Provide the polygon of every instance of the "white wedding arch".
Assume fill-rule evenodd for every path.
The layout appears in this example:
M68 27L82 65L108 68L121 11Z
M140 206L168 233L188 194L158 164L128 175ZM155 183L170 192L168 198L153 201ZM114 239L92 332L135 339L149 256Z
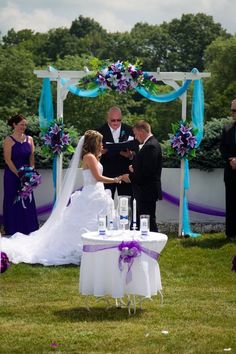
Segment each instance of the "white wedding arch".
M48 79L57 83L57 106L56 112L57 119L63 120L63 104L71 87L76 85L80 79L88 75L87 70L83 71L70 71L58 70L48 67L48 70L34 70L34 74L41 79ZM160 81L176 90L182 89L179 83L180 81L183 85L187 80L194 81L209 78L211 74L206 72L199 72L196 69L191 72L161 72L158 67L156 72L147 72L147 74L151 75L158 81ZM179 197L180 201L179 208L179 224L178 231L180 237L183 233L183 218L184 196L184 162L182 158L180 165L181 170L180 179L180 193ZM63 160L62 153L57 160L56 192L57 197L60 193L62 178L62 158ZM182 103L181 118L184 122L186 120L187 108L187 89L178 97Z

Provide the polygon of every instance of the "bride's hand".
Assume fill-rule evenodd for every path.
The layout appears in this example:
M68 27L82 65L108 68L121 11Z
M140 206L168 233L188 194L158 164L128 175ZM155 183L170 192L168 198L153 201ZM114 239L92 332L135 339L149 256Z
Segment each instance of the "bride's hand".
M122 176L117 176L119 177L115 177L114 180L115 183L119 183L119 185L122 181Z

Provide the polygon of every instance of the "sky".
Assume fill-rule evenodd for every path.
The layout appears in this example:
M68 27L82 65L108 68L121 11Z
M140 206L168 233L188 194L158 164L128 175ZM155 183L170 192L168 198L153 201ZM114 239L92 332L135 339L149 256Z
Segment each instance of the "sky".
M181 19L182 14L190 13L195 14L200 12L212 16L214 21L220 23L222 27L232 34L236 34L236 22L235 18L236 10L236 0L223 0L219 1L213 0L200 0L196 1L186 0L118 0L35 0L0 0L0 31L4 36L11 27L16 31L27 28L39 32L46 32L51 28L65 27L69 28L72 22L81 15L95 20L105 29L109 32L121 32L130 31L136 23L140 22L152 25L159 25L165 21L168 22L175 18Z

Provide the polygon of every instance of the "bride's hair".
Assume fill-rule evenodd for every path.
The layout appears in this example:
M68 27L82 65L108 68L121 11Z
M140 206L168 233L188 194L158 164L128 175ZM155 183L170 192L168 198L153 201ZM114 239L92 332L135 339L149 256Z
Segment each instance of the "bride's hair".
M84 137L84 143L82 148L81 159L82 160L85 154L90 153L94 154L96 157L97 158L99 157L100 153L100 145L102 142L102 140L103 136L98 132L94 130L89 130L85 132Z

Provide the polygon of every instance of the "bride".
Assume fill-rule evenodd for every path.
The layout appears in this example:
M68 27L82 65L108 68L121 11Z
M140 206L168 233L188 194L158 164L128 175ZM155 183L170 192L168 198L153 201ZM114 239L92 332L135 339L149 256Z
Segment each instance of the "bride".
M18 263L23 262L33 264L37 263L45 265L80 264L82 249L81 233L88 231L96 231L98 214L103 213L107 214L109 209L114 207L112 197L105 192L103 183L119 183L122 177L109 178L102 175L102 166L99 161L102 149L102 135L96 131L92 130L88 130L80 140L78 144L70 165L64 178L61 192L50 217L40 229L28 235L17 233L9 238L1 237L1 250L7 254L10 261L14 263ZM82 159L83 177L84 183L82 191L79 191L72 194L78 166Z

